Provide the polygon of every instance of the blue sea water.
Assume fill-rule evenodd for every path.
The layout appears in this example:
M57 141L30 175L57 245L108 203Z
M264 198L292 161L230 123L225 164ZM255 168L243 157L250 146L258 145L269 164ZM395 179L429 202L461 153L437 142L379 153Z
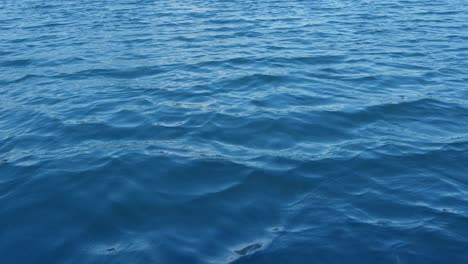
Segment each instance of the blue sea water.
M0 264L29 263L434 263L468 263L468 2L464 0L394 0L382 1L360 0L259 0L163 0L60 0L4 0L0 2Z

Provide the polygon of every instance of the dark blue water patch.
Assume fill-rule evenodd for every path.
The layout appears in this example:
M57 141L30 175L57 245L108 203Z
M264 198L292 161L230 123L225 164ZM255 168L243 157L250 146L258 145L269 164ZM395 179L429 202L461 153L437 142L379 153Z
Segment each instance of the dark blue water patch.
M463 1L390 0L383 3L372 1L221 1L199 0L165 2L146 0L91 1L87 0L51 2L26 0L0 2L0 263L465 263L467 259L468 135L468 26L468 5Z

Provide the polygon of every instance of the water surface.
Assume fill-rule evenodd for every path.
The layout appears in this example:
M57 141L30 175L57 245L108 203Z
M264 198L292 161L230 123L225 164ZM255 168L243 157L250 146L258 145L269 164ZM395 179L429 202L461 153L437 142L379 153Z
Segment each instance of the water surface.
M369 263L466 263L468 256L468 4L467 0L311 1L288 0L236 1L195 0L178 1L126 0L102 1L80 0L6 0L0 2L0 263Z

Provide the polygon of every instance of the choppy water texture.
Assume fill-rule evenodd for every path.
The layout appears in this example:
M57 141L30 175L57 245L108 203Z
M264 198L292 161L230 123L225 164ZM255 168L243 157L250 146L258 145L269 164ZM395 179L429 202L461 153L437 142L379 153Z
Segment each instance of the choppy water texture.
M204 0L170 1L10 0L0 1L0 263L416 263L468 263L468 2L463 0L316 1L244 0L226 1Z

